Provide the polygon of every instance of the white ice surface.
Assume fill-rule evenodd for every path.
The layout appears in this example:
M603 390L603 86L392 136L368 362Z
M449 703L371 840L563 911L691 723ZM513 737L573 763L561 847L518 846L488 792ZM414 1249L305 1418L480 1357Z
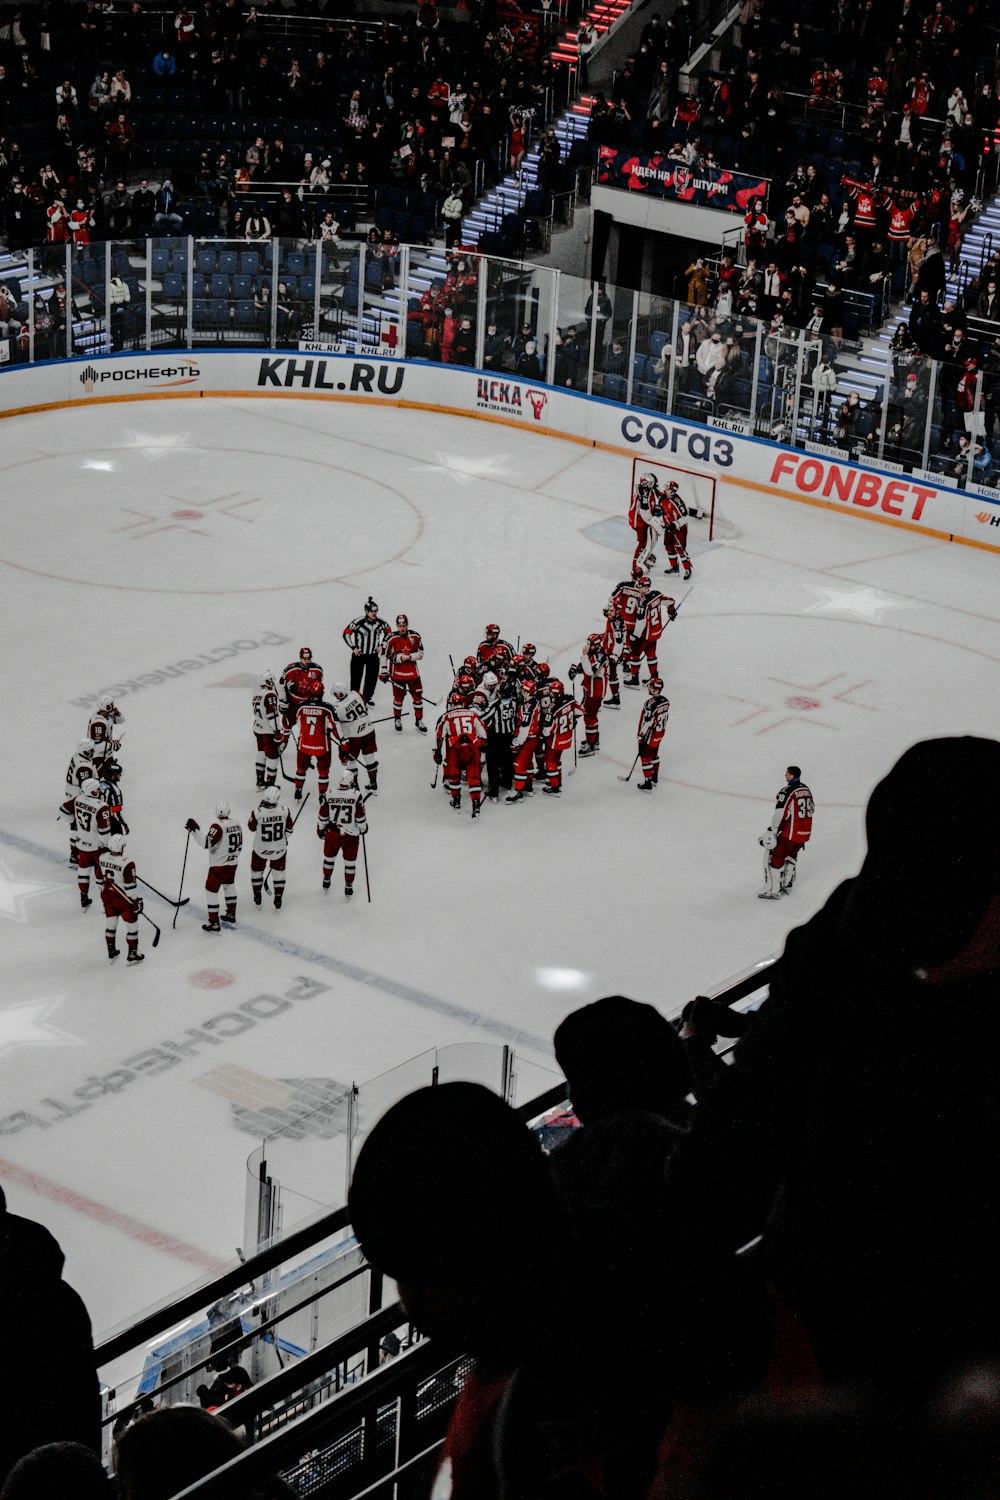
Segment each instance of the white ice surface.
M164 938L137 970L107 963L100 907L81 912L56 813L67 761L88 715L72 701L122 683L126 812L139 873L176 894L188 815L205 822L222 796L245 818L255 799L249 697L261 668L279 669L309 643L331 682L348 669L340 631L372 591L388 620L402 609L425 637L424 688L436 699L491 619L564 672L629 563L622 524L631 461L537 435L444 416L295 400L201 400L94 407L4 421L2 693L9 714L0 837L0 927L5 945L0 1017L0 1176L13 1209L46 1221L67 1251L67 1271L102 1330L227 1260L243 1237L245 1162L257 1139L234 1124L234 1107L289 1079L365 1081L435 1046L512 1043L523 1062L522 1098L544 1085L553 1028L570 1007L608 992L625 992L674 1014L687 998L770 954L860 862L867 793L908 744L932 733L994 733L1000 686L1000 608L994 556L725 486L721 502L742 535L697 554L694 588L660 653L672 708L661 788L648 798L616 780L632 763L640 695L623 692L623 712L603 714L601 755L567 778L563 799L486 809L478 825L430 790L430 740L379 726L380 796L370 805L372 902L321 891L314 795L292 843L285 909L252 907L245 855L237 930L212 938L201 931L205 853L192 846L185 889L194 897L171 932L169 907L146 895ZM816 827L793 897L759 903L761 833L787 763L798 761L817 799ZM289 1217L343 1197L343 1140L279 1142L269 1159L289 1190ZM89 1087L140 1053L264 994L255 1026L105 1093ZM197 658L270 633L281 640L207 663ZM184 661L188 669L144 685L136 679ZM325 990L286 1003L305 980Z

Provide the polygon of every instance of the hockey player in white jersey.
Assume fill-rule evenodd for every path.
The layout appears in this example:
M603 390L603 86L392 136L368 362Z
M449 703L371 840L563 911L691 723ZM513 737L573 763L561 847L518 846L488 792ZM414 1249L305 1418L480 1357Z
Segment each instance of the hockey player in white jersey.
M232 818L229 804L223 801L217 804L216 817L203 834L195 818L188 818L184 827L208 850L209 862L206 884L208 921L203 924L203 931L220 932L220 892L225 892L226 910L221 916L222 921L234 926L236 918L237 894L235 882L236 869L242 847L243 834L241 825Z
M274 903L275 909L280 909L283 901L288 840L294 825L290 811L280 800L280 792L276 785L264 789L257 807L252 810L248 818L247 827L254 835L251 857L251 881L254 904L261 907L263 885L268 864L272 872Z
M125 853L126 841L122 834L111 834L107 841L107 848L99 855L99 871L102 881L101 896L105 914L105 934L109 960L119 958L120 951L116 945L116 932L119 919L123 919L126 927L127 961L130 965L141 962L145 955L139 952L138 919L143 909L143 901L138 892L134 861Z

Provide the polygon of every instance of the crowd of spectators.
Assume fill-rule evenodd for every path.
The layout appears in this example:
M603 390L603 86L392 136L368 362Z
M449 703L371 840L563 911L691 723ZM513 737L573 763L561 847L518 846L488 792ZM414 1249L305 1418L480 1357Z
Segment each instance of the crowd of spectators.
M240 0L205 0L173 11L134 2L123 12L100 0L41 0L14 11L0 28L0 208L4 236L11 247L143 235L178 228L242 237L258 213L271 235L318 237L327 211L365 197L371 185L392 185L422 193L437 206L456 194L468 208L476 180L487 186L507 169L507 141L515 127L524 139L541 123L551 64L534 22L507 23L491 8L474 4L457 20L426 0L399 22L352 23L324 17L325 7L244 7ZM135 186L140 167L149 175Z
M819 436L871 452L883 439L883 408L853 392L835 408L833 398L841 348L882 324L894 302L913 303L913 314L896 338L912 351L919 367L906 371L926 393L928 360L955 360L944 323L1000 316L996 259L962 273L952 301L946 299L946 278L959 270L962 239L980 205L976 191L994 189L1000 115L995 72L997 21L985 7L913 0L897 11L865 0L841 0L829 21L803 20L794 6L768 0L746 0L740 15L739 45L723 49L727 67L682 84L678 76L679 26L654 15L607 96L597 94L589 127L593 141L676 161L694 175L703 166L745 174L746 183L767 179L767 197L748 197L743 214L746 266L725 255L719 265L694 260L678 278L675 293L689 307L677 348L658 358L655 376L660 397L665 393L667 361L675 359L675 387L718 406L719 389L746 377L753 319L763 319L772 345L761 379L771 385L779 343L808 341L803 394ZM969 400L963 378L997 353L990 339L988 348L966 348L960 374L944 373L929 426L934 428L929 459L940 468L966 470L954 395ZM976 447L976 477L989 474L996 419L992 363L984 416L965 423ZM920 462L925 444L903 440L904 415L895 379L885 443L891 457ZM790 437L786 413L779 411L773 436ZM910 397L908 438L912 438L916 408Z

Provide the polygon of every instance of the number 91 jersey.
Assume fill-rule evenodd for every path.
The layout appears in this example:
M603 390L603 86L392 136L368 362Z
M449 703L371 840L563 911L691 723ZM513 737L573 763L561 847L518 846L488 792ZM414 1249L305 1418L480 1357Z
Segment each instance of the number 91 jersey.
M238 862L242 846L243 835L241 826L235 819L219 819L210 828L207 840L210 868L226 868L235 866Z

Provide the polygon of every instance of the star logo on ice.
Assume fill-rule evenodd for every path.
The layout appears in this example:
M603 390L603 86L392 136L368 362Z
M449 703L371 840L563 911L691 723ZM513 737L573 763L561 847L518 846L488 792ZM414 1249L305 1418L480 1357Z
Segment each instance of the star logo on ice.
M79 1045L79 1039L51 1023L49 1018L65 999L63 994L0 1009L0 1057L21 1046L54 1046Z
M896 610L914 607L910 601L895 597L875 587L845 585L840 587L820 587L816 591L821 597L817 603L805 607L805 613L837 614L849 615L867 622L877 623L886 615Z
M470 457L438 451L438 463L425 466L435 471L447 474L461 486L477 480L500 479L513 475L513 470L502 466L507 454L488 457Z
M190 432L170 434L154 434L126 429L124 447L136 449L154 463L168 453L185 450L189 447Z
M4 862L0 859L0 915L25 923L28 919L25 903L30 897L64 889L59 885L34 881L18 880Z

